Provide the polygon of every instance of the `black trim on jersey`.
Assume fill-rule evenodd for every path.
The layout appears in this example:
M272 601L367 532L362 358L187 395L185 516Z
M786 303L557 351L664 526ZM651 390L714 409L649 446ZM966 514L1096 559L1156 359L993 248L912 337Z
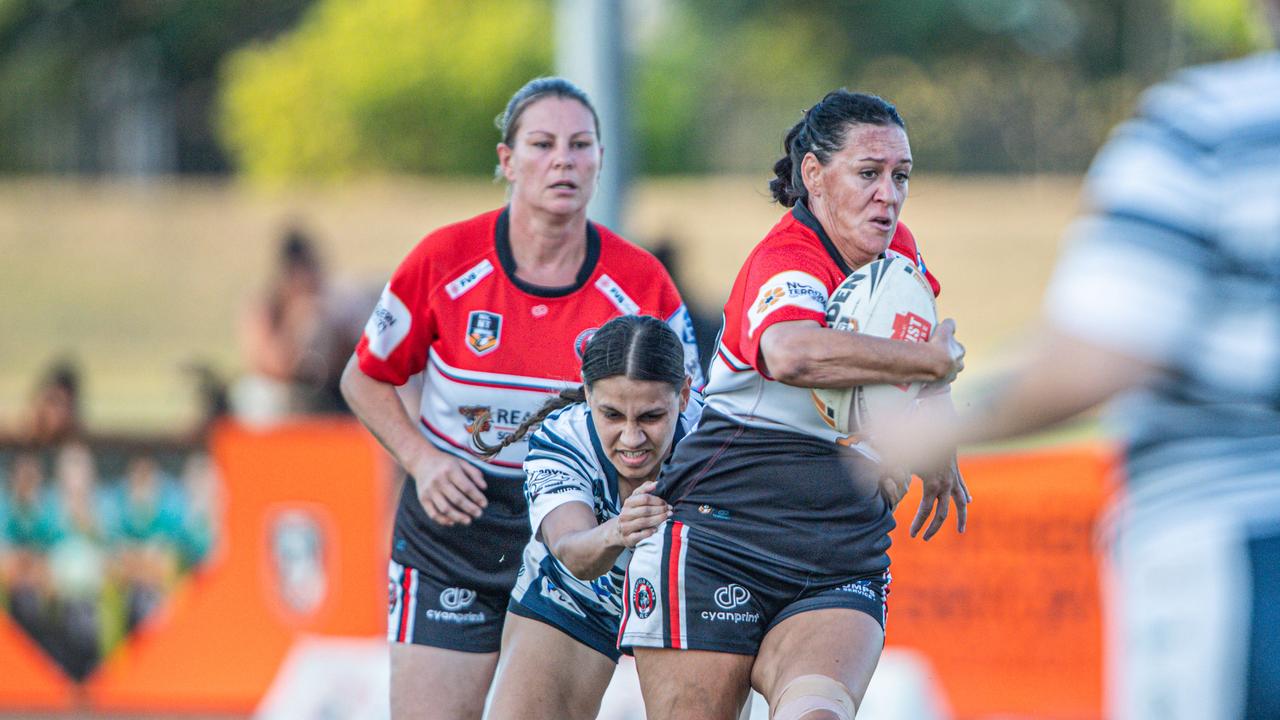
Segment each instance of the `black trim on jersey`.
M818 237L830 256L845 277L852 273L855 268L850 268L845 260L829 237L822 225L807 207L803 199L796 202L792 210L792 214L795 219L813 231Z
M599 231L589 220L586 224L586 255L573 284L559 287L550 287L535 285L522 280L516 276L517 266L511 247L509 224L510 205L502 210L496 221L494 236L496 251L502 268L510 281L519 289L531 295L542 297L564 297L582 288L594 272L600 256L601 242Z
M603 448L592 419L592 414L589 409L586 414L586 423L591 441L599 462L605 474L606 485L619 512L621 511L622 503L619 493L619 479L617 470L608 457Z

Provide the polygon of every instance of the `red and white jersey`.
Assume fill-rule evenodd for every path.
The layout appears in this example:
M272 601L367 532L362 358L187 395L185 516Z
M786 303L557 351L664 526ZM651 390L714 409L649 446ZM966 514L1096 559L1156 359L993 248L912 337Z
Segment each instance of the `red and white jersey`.
M465 459L494 474L520 479L527 442L513 443L488 463L475 455L470 436L476 420L485 409L491 413L481 436L490 444L501 440L541 406L549 394L580 383L581 353L592 333L607 321L623 314L648 314L665 320L685 342L686 369L700 386L702 379L690 319L670 276L656 258L599 225L588 223L587 256L573 286L545 289L516 279L508 232L508 214L504 208L437 230L422 240L395 271L369 321L356 350L361 371L372 378L398 386L422 372L423 390L419 413L422 432L436 447Z
M762 368L760 337L773 323L812 319L826 327L825 313L829 296L855 268L849 268L814 216L803 204L798 204L778 222L749 255L734 284L724 312L725 321L705 392L706 406L749 426L795 431L833 441L845 439L822 419L809 389L787 385L770 377ZM910 230L900 222L886 253L901 255L914 262L925 274L936 296L940 290L939 282L927 271Z

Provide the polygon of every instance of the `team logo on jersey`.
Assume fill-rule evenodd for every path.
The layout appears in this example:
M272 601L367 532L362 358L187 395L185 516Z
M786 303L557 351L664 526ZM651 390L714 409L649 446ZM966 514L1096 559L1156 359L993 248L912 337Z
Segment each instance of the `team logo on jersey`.
M456 611L470 606L476 597L476 591L471 589L455 587L450 587L443 590L439 597L439 601L442 608L449 611Z
M465 425L465 429L467 433L475 433L477 422L484 418L480 431L487 432L491 429L492 424L491 419L491 410L489 406L459 406L456 410L468 421Z
M598 327L593 327L581 331L574 340L574 350L578 359L581 360L584 356L586 347L590 340L598 330Z
M502 320L502 316L496 313L480 310L470 312L467 329L466 342L469 348L477 355L483 355L495 349L499 345Z
M637 616L642 619L649 617L655 609L656 603L656 594L653 586L646 578L638 578L635 584L632 601L632 604Z

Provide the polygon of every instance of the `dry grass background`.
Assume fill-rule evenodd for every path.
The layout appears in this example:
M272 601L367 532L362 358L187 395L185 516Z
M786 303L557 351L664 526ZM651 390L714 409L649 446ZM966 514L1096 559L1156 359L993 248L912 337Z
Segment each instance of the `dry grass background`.
M335 275L378 285L419 237L434 227L495 207L503 201L503 188L482 180L383 179L319 188L264 191L226 183L189 181L148 183L33 180L0 182L0 424L19 413L39 372L55 356L72 355L85 371L86 411L92 428L155 431L178 429L193 418L195 395L179 366L201 358L229 376L239 369L234 326L247 299L264 284L280 231L293 220L314 232ZM923 246L931 268L944 284L940 311L957 319L960 339L969 347L967 378L980 377L1033 318L1064 229L1077 208L1078 177L946 177L918 174L904 216ZM768 199L761 176L646 180L633 189L625 224L630 237L645 246L667 237L680 249L683 284L690 301L717 313L743 257L781 213Z

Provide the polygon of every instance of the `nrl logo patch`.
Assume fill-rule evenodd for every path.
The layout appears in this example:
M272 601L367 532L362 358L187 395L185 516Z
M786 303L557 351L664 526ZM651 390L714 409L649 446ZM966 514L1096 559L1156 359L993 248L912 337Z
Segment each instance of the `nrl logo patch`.
M477 355L483 355L495 349L499 345L502 320L501 315L487 311L478 310L470 312L466 333L466 342L469 348Z

